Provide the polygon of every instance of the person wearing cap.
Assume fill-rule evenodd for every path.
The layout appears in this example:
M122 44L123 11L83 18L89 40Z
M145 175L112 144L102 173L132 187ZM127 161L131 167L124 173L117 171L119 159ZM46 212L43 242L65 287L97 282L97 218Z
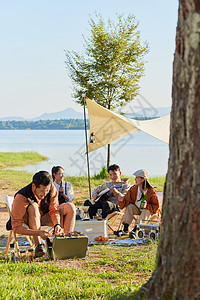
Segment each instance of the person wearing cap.
M118 195L118 204L121 209L126 208L123 218L122 223L124 227L123 233L128 233L128 227L132 222L135 215L139 216L137 220L137 225L143 220L147 220L152 215L156 214L159 208L159 202L157 194L155 190L148 180L149 176L149 172L144 169L140 169L134 173L135 177L135 185L132 186L125 195ZM114 234L119 235L118 231ZM136 226L135 229L136 231Z

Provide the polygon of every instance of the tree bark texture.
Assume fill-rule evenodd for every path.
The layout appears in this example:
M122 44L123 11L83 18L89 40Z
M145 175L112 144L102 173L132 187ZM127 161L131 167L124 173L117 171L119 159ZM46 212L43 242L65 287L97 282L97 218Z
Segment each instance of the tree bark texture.
M172 108L171 116L170 135L170 152L164 197L161 231L157 256L157 266L150 280L139 291L137 295L130 297L136 299L185 299L187 300L200 299L200 0L179 0L179 12L176 36L176 48L173 67Z

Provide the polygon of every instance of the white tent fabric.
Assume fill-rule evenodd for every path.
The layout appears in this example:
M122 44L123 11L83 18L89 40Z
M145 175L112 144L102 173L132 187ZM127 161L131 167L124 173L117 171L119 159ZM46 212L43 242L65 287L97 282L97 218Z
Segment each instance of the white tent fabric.
M113 142L137 130L140 130L166 143L169 143L169 134L170 114L156 119L141 121L128 118L113 112L99 105L93 101L86 97L86 101L87 105L89 118L90 136L88 146L88 152L91 152L97 149Z

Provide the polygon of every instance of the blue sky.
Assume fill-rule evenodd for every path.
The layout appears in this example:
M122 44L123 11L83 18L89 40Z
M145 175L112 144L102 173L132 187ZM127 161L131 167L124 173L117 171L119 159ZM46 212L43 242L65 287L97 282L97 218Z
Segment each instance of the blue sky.
M88 23L89 15L93 16L95 11L101 13L105 19L110 18L114 20L116 13L126 16L130 13L134 14L139 23L142 40L149 42L150 52L146 57L145 75L140 82L140 92L153 106L164 107L171 106L172 68L175 45L175 38L178 10L178 0L139 0L95 0L74 0L36 0L32 1L22 0L0 0L0 24L1 40L0 55L1 63L0 80L1 84L0 95L0 117L11 116L20 116L29 118L38 116L46 112L50 113L72 107L78 111L82 111L81 107L75 104L71 96L71 83L66 71L64 63L65 57L64 50L74 50L79 52L83 50L83 35L87 36L89 27Z

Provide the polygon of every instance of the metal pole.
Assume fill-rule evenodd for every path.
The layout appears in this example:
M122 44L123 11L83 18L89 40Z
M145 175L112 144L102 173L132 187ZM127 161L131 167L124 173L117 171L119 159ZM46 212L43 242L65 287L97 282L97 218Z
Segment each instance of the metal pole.
M84 113L85 129L85 133L86 147L87 163L88 175L89 191L90 201L91 199L91 190L90 177L90 173L89 162L88 147L87 132L86 116L85 101L85 96L83 96L84 109Z

